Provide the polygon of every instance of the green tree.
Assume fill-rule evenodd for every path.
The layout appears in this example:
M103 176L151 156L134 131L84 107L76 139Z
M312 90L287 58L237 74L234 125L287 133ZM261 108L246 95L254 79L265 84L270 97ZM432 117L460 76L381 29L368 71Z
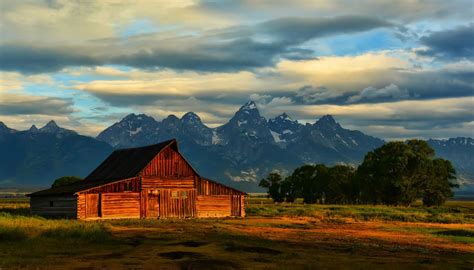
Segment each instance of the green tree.
M353 202L355 197L357 196L357 191L355 191L354 183L353 179L354 177L355 169L352 167L344 165L336 165L328 169L328 173L327 182L324 188L325 199L325 203L336 204L340 204Z
M294 170L293 174L291 176L299 191L299 193L303 199L304 203L314 204L313 203L321 202L324 194L324 187L327 182L328 172L328 168L322 164L316 165L305 165Z
M259 186L267 189L268 196L272 198L275 202L283 202L284 198L284 197L281 191L282 178L280 174L273 172L275 173L270 173L265 179L261 179Z
M447 199L453 196L452 188L459 186L451 182L452 180L456 179L456 174L455 170L450 161L441 159L434 159L432 168L431 172L431 176L425 184L424 191L422 199L425 206L437 206L441 205L445 203Z
M286 202L294 202L296 199L299 193L299 187L294 177L290 176L285 178L283 182L281 184L281 192L284 197Z
M55 179L52 185L53 188L56 187L67 185L78 181L82 181L83 179L79 177L73 176L65 176Z
M383 203L389 205L402 205L409 206L417 199L423 197L429 186L436 190L437 185L429 184L433 182L438 184L438 180L433 180L433 172L441 163L433 160L435 153L433 149L424 141L420 140L410 140L406 142L390 142L382 146L367 154L363 162L357 169L357 178L360 189L360 197L363 202L374 203ZM431 194L437 194L437 191ZM445 191L441 194L447 194ZM448 169L444 167L444 171Z

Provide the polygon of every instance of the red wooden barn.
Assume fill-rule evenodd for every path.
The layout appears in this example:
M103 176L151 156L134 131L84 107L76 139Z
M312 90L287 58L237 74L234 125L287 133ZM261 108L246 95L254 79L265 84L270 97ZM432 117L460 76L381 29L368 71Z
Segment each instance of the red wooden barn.
M82 181L29 194L32 213L45 216L64 216L82 219L128 218L172 218L245 216L244 200L246 193L202 177L192 168L179 151L176 140L170 140L158 144L142 147L116 150L91 173Z

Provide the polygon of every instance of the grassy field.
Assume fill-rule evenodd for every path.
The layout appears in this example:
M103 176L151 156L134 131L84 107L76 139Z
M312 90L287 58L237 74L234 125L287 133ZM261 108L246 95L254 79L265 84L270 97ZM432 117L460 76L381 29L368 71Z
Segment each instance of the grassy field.
M474 201L448 202L446 206L438 208L425 208L419 205L413 207L357 206L285 204L276 205L264 198L250 198L247 207L248 218L169 220L115 220L87 222L60 219L54 220L29 215L28 202L24 199L0 199L0 268L20 268L53 269L57 268L86 269L102 268L113 269L155 269L159 267L166 269L313 269L317 268L334 269L472 269L474 265Z

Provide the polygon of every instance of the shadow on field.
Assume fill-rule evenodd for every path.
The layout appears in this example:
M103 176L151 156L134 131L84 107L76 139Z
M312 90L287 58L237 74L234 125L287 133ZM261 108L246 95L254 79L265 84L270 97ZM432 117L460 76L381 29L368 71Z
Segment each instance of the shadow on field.
M460 229L456 230L446 230L437 232L436 234L440 235L451 236L455 236L470 237L474 237L474 231L471 231Z
M10 207L12 208L6 207L4 208L0 208L0 213L6 213L11 215L22 216L32 216L29 208L18 208Z

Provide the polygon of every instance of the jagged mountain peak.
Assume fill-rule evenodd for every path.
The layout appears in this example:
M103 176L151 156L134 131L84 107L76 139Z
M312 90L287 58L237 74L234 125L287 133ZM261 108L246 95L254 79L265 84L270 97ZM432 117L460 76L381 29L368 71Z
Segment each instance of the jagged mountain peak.
M251 101L246 102L239 110L239 111L252 110L258 110L255 102L250 100Z
M341 128L340 124L336 122L332 115L330 115L328 114L321 117L314 125L315 127L324 128L330 128L332 129Z
M270 121L287 122L297 123L298 121L293 119L285 112L281 114L272 119L268 120Z
M180 119L175 115L173 114L171 114L169 115L161 121L164 123L165 122L179 122Z
M120 122L138 121L145 120L154 120L153 118L145 114L139 114L131 113L124 117Z
M231 122L237 120L255 119L259 121L262 117L263 118L260 114L255 102L251 101L249 101L242 106L241 106L239 110L235 113L234 117L229 121Z
M58 131L60 128L56 123L54 120L50 120L48 123L41 128L39 129L42 131Z
M65 135L78 134L74 131L70 130L59 127L54 120L50 120L47 124L42 127L43 128L38 129L33 125L30 129L30 131L36 132L37 131L43 133L50 133L55 134L59 136Z
M33 132L37 132L38 131L38 127L37 129L36 125L33 124L28 131Z
M201 123L201 120L199 116L193 112L188 112L182 116L181 121L184 123Z

